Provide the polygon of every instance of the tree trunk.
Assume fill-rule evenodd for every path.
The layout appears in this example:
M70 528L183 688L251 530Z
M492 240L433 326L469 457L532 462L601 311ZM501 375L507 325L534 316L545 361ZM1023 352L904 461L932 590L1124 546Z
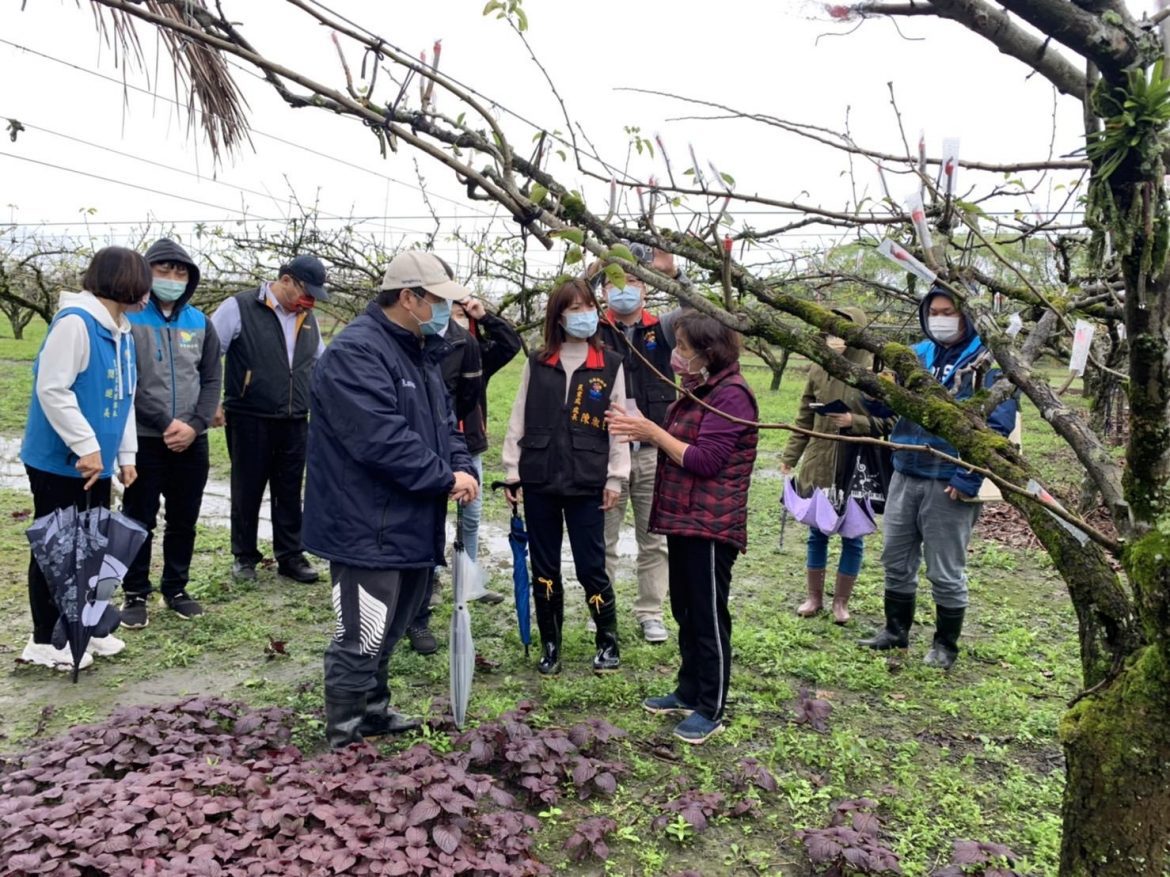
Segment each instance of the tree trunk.
M1061 736L1065 751L1067 776L1063 807L1063 828L1060 877L1161 877L1166 865L1170 823L1170 669L1156 647L1142 649L1110 685L1078 702L1062 720Z
M769 364L771 369L772 375L770 387L770 391L777 392L780 388L782 380L789 358L789 351L786 349L782 351L778 361Z

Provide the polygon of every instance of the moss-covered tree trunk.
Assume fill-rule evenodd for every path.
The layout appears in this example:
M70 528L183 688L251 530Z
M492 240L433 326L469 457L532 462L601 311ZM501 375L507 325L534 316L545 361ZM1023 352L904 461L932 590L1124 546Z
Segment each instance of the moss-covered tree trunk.
M1067 780L1063 806L1062 877L1124 877L1165 874L1170 836L1170 354L1170 275L1166 272L1169 226L1163 178L1165 107L1144 106L1131 78L1114 76L1111 104L1100 91L1094 98L1096 108L1124 106L1124 111L1106 120L1106 129L1133 118L1157 119L1150 125L1132 127L1124 159L1108 178L1096 178L1097 194L1089 199L1116 245L1125 283L1125 310L1129 350L1130 432L1123 483L1130 516L1122 564L1130 584L1143 645L1122 654L1124 662L1096 686L1086 677L1087 692L1068 712L1060 729L1066 756Z
M1060 877L1160 877L1165 873L1167 843L1170 838L1170 670L1159 648L1147 647L1135 654L1122 672L1098 692L1086 696L1069 711L1060 727L1067 763L1066 789L1062 809L1063 832Z

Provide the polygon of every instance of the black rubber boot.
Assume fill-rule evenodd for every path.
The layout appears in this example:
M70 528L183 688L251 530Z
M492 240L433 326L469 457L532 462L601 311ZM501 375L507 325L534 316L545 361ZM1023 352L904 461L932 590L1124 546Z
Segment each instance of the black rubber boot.
M359 730L366 712L366 697L331 697L327 694L325 702L326 727L324 732L331 749L337 750L352 744L364 742Z
M588 605L597 629L595 640L597 651L592 663L594 672L599 674L613 672L620 668L620 654L617 631L616 599L611 585L603 591L589 598Z
M885 591L884 604L886 621L885 626L871 637L858 641L859 646L876 650L903 649L908 648L910 629L913 623L916 601L916 595L906 595Z
M615 672L620 668L620 651L616 631L604 631L599 629L596 638L598 649L592 663L594 672L600 674Z
M560 646L559 642L551 640L545 640L542 645L542 654L537 668L539 673L543 675L556 675L560 673L562 668L560 656Z
M361 737L374 737L405 732L419 728L423 722L417 718L407 718L390 707L390 694L388 684L388 666L380 666L376 675L376 687L374 693L367 698L365 712L358 731Z
M542 644L542 653L537 669L543 675L558 675L561 671L561 632L563 628L563 591L560 580L538 577L534 583L533 592L538 627Z
M927 666L936 667L948 672L952 668L958 657L958 641L962 630L965 614L965 607L956 609L936 606L936 630L931 648L924 657L924 662Z

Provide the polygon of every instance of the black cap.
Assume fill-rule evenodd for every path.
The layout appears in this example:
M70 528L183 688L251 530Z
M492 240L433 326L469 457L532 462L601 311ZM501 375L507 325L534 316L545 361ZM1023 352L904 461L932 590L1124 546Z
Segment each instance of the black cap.
M292 276L303 284L309 294L316 300L327 302L331 298L325 289L326 277L326 270L324 265L317 257L305 254L297 256L280 268L279 274Z

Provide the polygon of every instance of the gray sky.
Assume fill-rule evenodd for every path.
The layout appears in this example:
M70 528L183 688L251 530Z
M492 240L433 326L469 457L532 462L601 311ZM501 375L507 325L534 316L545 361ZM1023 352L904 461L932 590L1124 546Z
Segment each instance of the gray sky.
M779 131L743 121L671 121L699 111L665 98L616 91L626 85L668 91L840 130L847 115L857 142L889 150L901 149L886 83L893 80L909 138L925 129L930 154L938 154L943 136L960 136L963 157L993 162L1045 158L1055 122L1055 153L1066 153L1080 145L1080 112L1075 100L1055 97L1049 84L958 25L926 19L899 22L904 40L889 21L872 20L850 35L817 36L846 30L827 21L820 4L797 1L640 2L597 0L585 6L550 0L527 0L529 39L569 107L608 161L622 164L626 151L625 125L639 125L644 135L663 134L678 179L691 143L703 164L710 158L744 190L840 209L849 197L846 157ZM126 82L162 97L124 90L110 50L99 45L88 4L62 0L29 0L26 12L8 2L0 13L0 118L17 118L28 128L15 143L0 138L0 219L51 234L84 233L83 215L96 242L117 241L148 218L171 224L186 238L193 219L225 224L246 215L279 221L287 212L290 186L304 202L318 197L324 223L358 215L362 228L396 245L416 241L434 226L419 195L411 151L380 159L373 134L355 122L317 110L287 108L266 85L243 71L237 77L252 108L255 149L228 159L214 175L209 150L169 101L174 89L164 69L155 77L155 37L142 28L150 72L129 71ZM443 39L442 69L548 129L564 127L558 107L522 44L503 22L481 16L483 0L429 0L425 3L333 1L326 4L414 53ZM263 53L331 84L343 83L329 34L280 0L225 0L225 6ZM491 221L491 205L466 203L448 172L421 156L418 161L446 233L458 227L469 233ZM500 121L520 151L530 145L534 129L503 112ZM736 220L762 228L783 224L784 217L736 209ZM634 173L666 177L661 157L634 162ZM858 163L858 187L879 194L876 172ZM607 187L588 181L584 193L592 208L605 204ZM575 185L575 173L555 160L549 170ZM439 253L458 258L457 244L440 238ZM995 182L966 172L961 185ZM796 247L818 239L795 235L784 243ZM439 94L439 109L454 110L453 98ZM376 95L388 100L392 89L384 78ZM911 184L892 183L893 195L900 198ZM349 60L356 73L361 55L351 50ZM1039 207L1050 203L1045 190L1034 199ZM14 48L10 42L58 60Z

